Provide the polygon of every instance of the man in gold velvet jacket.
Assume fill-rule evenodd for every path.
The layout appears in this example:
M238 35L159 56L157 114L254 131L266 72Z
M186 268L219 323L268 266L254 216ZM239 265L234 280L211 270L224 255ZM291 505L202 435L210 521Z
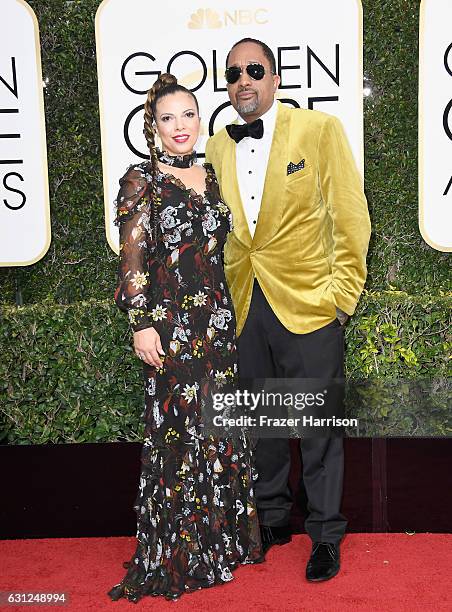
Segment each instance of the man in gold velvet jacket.
M335 117L317 111L290 108L273 99L280 81L272 51L263 42L247 38L235 44L228 55L226 76L229 99L239 115L238 121L215 134L207 143L206 160L212 163L219 181L223 198L232 211L234 228L227 241L224 253L225 270L236 312L240 377L247 378L340 378L344 376L343 341L343 323L354 311L366 279L366 257L370 233L370 222L361 180L340 121ZM340 512L343 472L343 448L341 438L304 438L300 442L309 514L304 525L314 544L305 574L309 581L325 581L338 573L340 564L339 545L348 522ZM288 439L260 439L256 449L256 461L259 477L255 487L264 551L274 544L284 544L290 540L289 515L292 502L288 482L290 459Z

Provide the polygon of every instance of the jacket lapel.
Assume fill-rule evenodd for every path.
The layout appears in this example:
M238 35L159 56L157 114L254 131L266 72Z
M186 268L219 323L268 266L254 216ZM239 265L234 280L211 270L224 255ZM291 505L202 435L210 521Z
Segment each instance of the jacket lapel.
M275 126L266 173L262 200L252 244L253 249L258 248L268 242L280 226L283 210L284 189L287 166L287 156L290 122L290 110L278 101L278 109Z

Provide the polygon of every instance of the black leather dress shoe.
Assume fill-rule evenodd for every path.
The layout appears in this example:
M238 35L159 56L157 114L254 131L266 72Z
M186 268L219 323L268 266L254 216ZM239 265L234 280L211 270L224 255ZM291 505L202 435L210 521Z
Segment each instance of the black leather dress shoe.
M340 566L340 559L339 546L332 543L314 542L313 544L311 556L306 567L306 577L308 581L314 582L327 580L333 577L339 572Z
M264 554L274 545L282 545L287 543L291 541L291 532L289 526L275 527L271 526L260 525L260 529L262 544L262 549Z

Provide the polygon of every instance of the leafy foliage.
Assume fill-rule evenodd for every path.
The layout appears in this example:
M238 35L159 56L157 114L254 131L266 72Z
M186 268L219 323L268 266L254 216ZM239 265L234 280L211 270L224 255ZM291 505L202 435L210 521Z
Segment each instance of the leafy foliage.
M126 319L113 302L92 300L68 305L43 304L24 307L5 307L0 327L0 343L4 347L0 364L1 426L0 443L99 442L140 439L141 425L140 413L144 405L140 363L133 354ZM346 329L348 376L354 379L384 379L395 378L440 379L451 375L451 297L411 299L398 293L366 294L361 302L359 316L353 317ZM404 409L399 407L391 416L392 422L405 418ZM374 417L388 416L381 412L389 402L384 405L377 404L378 413ZM365 403L357 416L365 416Z
M0 326L1 343L4 348L0 369L1 417L3 421L0 443L94 442L112 440L139 440L137 425L143 396L140 364L132 351L126 317L110 302L91 301L62 306L47 304L22 307L6 307Z

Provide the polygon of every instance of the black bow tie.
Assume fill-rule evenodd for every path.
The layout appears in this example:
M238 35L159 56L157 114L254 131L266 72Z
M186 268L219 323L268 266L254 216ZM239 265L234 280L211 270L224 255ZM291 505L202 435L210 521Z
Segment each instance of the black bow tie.
M251 123L239 124L231 124L226 126L226 129L230 137L238 143L245 137L250 137L260 139L263 137L264 130L263 121L259 118Z

